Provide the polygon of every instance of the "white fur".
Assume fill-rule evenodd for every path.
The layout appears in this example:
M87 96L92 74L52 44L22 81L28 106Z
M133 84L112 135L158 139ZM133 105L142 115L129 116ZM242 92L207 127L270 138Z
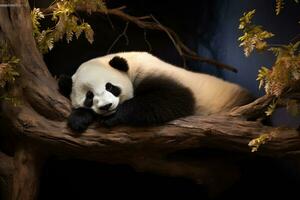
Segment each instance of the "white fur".
M82 64L73 77L73 92L71 96L72 102L74 107L82 105L87 90L86 88L92 88L97 94L96 96L104 102L112 102L114 106L116 106L125 100L133 97L132 82L135 86L146 77L155 75L160 76L166 76L179 82L191 90L196 100L196 114L200 114L203 115L215 113L230 109L249 97L249 92L237 85L209 75L201 73L197 73L186 70L165 62L150 54L145 52L124 52L122 53L110 54L102 57L96 58ZM118 100L109 96L101 96L105 89L104 87L106 82L110 82L122 88L123 97ZM127 60L129 67L128 75L117 70L111 67L108 63L115 56L119 56ZM90 83L87 87L82 87L84 82Z

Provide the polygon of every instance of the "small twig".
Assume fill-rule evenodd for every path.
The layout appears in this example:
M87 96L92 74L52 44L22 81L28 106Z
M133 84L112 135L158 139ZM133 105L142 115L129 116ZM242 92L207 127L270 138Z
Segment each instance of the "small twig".
M179 47L175 40L171 34L167 29L168 28L165 28L152 14L151 17L157 24L168 36L177 50L182 57L183 55L183 53L180 47L180 45Z
M112 29L115 30L115 28L114 24L113 24L111 19L109 15L106 15L108 21Z
M123 10L127 8L127 6L122 6L114 9L118 10Z
M149 16L140 16L142 17L138 17L136 18L140 20L151 19L151 17Z
M129 43L129 40L127 34L126 35L128 27L129 23L130 22L127 22L125 27L122 33L119 35L118 36L109 48L107 52L108 55L110 53L112 49L115 45L121 38L122 37L124 37L126 41L126 45L130 44Z
M172 37L176 44L176 46L179 46L180 48L179 54L181 55L180 53L181 51L183 56L189 59L196 60L210 64L211 64L217 67L232 71L233 72L237 72L238 70L232 66L221 63L212 59L207 58L199 56L193 51L191 50L185 45L183 43L176 33L171 29L167 27L160 24L160 25L155 22L150 22L141 20L138 18L151 18L151 16L137 17L129 15L118 9L108 9L107 14L116 16L126 21L127 21L131 22L135 24L139 27L144 29L161 31L168 32L168 36L171 35ZM102 10L98 12L102 13Z
M184 54L181 48L178 44L178 40L177 42L171 33L170 33L168 29L164 26L152 15L151 16L151 17L156 23L168 36L172 42L174 46L178 52L181 57L182 57L183 65L186 69L186 61L184 55Z
M152 46L150 42L148 41L147 37L147 33L145 29L144 30L144 40L148 47L148 52L152 52Z

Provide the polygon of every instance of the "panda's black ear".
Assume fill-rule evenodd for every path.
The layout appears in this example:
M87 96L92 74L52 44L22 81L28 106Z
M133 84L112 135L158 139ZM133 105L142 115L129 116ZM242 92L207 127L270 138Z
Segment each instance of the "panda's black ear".
M70 96L72 89L73 81L72 83L72 78L70 76L66 75L60 75L58 82L59 89L60 93L66 97L66 98L70 98Z
M127 72L129 69L128 63L127 63L126 59L123 58L118 56L113 57L109 62L109 65L114 68L121 71Z

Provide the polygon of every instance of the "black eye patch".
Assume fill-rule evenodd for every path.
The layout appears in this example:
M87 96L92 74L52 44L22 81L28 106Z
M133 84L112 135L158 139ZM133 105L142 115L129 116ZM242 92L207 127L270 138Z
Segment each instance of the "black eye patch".
M110 83L106 83L105 87L107 91L111 92L114 96L118 97L120 95L121 91L122 90L118 87Z
M93 105L93 101L94 95L91 91L89 91L86 93L86 97L84 102L84 106L89 107L91 107Z

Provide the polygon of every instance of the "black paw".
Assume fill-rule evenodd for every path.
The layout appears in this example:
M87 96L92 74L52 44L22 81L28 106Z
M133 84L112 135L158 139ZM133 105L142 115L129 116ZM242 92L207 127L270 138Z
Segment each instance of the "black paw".
M68 125L72 130L73 131L77 133L81 133L85 131L88 127L94 120L95 115L92 110L91 110L84 108L80 108L73 110L71 114L68 119Z
M68 98L69 98L72 90L72 78L70 76L64 75L60 75L58 82L59 90L61 94Z
M80 121L79 117L78 119L77 119L73 117L71 118L69 118L68 122L68 126L70 127L73 132L78 133L82 133L88 128L89 124L89 123L84 122L86 121Z

